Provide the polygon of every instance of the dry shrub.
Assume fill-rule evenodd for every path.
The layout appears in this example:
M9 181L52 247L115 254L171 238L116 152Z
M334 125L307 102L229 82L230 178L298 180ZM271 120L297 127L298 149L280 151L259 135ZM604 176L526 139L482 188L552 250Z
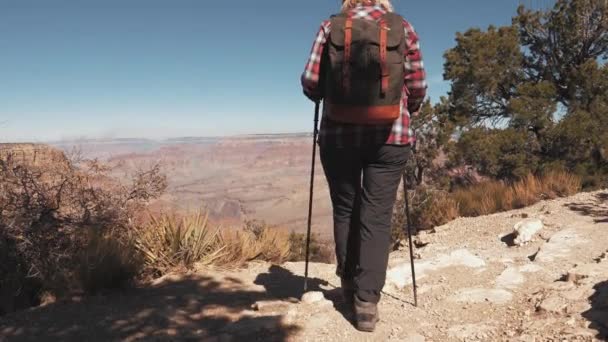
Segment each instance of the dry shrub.
M137 249L143 254L147 273L158 276L176 268L188 268L204 266L236 267L253 260L261 260L273 263L283 263L290 254L290 242L288 233L280 229L271 228L262 223L250 223L242 230L223 230L219 227L213 227L207 222L208 215L200 211L193 214L187 215L180 218L174 214L162 214L158 217L151 217L149 223L140 228L136 240Z
M446 193L440 191L436 192L430 192L428 201L420 205L414 212L415 214L412 219L417 228L423 230L431 229L434 227L442 225L457 218L459 214L457 203L453 199L448 197Z
M245 230L229 231L222 233L223 242L226 246L227 251L226 255L222 258L221 263L226 266L239 266L249 261L257 260L261 260L276 264L280 264L287 260L290 254L291 246L289 235L285 230L272 228L265 225L255 231Z
M78 288L81 284L78 270L99 265L82 265L92 259L81 257L89 247L89 238L85 231L95 231L104 236L110 235L119 240L123 239L131 229L134 216L147 205L149 200L160 195L166 186L166 180L158 165L149 170L138 172L134 175L132 184L121 183L110 176L111 168L95 160L68 160L62 152L49 147L34 145L25 145L4 149L0 161L0 225L2 238L13 251L7 254L10 258L17 257L21 266L13 271L24 274L18 275L2 274L1 278L35 280L40 284L40 291L49 291L56 294ZM11 286L2 286L0 295L3 301L9 301L22 293L18 281ZM0 260L1 264L11 260Z
M33 306L40 305L39 294L42 288L42 284L40 280L32 277L28 277L28 265L27 260L17 247L14 239L7 235L7 231L0 221L0 316L12 312Z
M543 194L549 198L564 197L573 195L579 192L582 188L582 180L579 176L562 171L551 171L541 176L541 182L543 190Z
M289 234L287 231L279 229L273 229L266 227L258 237L256 243L258 247L258 254L255 258L266 261L279 264L284 262L290 254L291 245L289 238Z
M412 225L415 231L422 230L427 230L447 223L455 219L459 216L458 206L455 200L448 196L447 192L422 187L409 192L410 213ZM405 208L405 204L402 197L397 200L394 210L392 224L392 241L395 242L405 238L406 225Z
M133 239L126 239L120 240L111 235L103 235L96 231L90 231L89 235L87 247L81 252L79 266L76 271L80 283L80 287L89 293L96 293L103 290L110 289L121 289L129 286L142 269L142 260L141 255L136 249Z
M332 263L335 259L335 253L333 243L328 241L323 241L318 234L311 234L309 252L309 259L311 262L328 263ZM307 234L292 232L289 237L291 250L288 261L296 262L305 261L306 257L306 244Z
M256 238L254 234L250 232L242 230L234 230L232 231L226 231L221 233L222 242L226 247L226 252L221 259L221 264L225 266L240 266L247 262L255 259L258 255L258 247L256 243Z

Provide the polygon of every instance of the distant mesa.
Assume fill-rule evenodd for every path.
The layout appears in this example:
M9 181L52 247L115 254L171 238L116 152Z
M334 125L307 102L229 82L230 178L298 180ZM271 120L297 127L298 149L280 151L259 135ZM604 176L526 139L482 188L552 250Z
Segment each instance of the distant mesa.
M12 161L13 163L31 166L39 167L63 165L68 166L69 162L64 153L58 149L44 144L22 143L17 144L5 143L0 143L0 161Z

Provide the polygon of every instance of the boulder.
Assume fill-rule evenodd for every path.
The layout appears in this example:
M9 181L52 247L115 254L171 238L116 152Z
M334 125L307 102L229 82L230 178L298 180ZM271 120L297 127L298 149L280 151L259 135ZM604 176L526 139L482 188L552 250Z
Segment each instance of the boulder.
M542 220L537 218L531 218L533 219L528 219L518 222L514 227L514 236L515 234L514 244L518 246L522 246L526 244L532 240L536 234L541 231L544 227Z
M326 299L325 298L322 292L314 291L316 292L308 292L303 295L301 301L305 304L312 304L324 301Z
M570 253L573 246L581 243L584 241L574 229L567 229L554 234L549 240L549 241L542 246L534 259L535 262L541 262L545 263L554 261L554 260L567 257Z

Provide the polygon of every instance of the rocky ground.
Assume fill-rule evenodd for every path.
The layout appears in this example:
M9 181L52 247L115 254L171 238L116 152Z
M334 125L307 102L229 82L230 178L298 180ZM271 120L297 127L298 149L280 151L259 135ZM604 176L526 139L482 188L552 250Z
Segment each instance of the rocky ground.
M169 275L145 287L123 293L55 303L0 318L0 340L39 340L44 339L101 341L118 340L292 341L602 341L608 337L608 192L594 192L541 203L526 209L471 219L459 219L418 238L417 259L419 306L414 308L407 250L397 251L391 255L387 284L380 308L381 320L375 333L366 334L356 331L350 322L349 310L340 302L333 265L312 264L309 287L322 293L309 295L301 302L304 264L290 263L280 266L254 263L242 271L202 271L187 275ZM514 246L513 225L527 218L541 218L545 226L526 246Z

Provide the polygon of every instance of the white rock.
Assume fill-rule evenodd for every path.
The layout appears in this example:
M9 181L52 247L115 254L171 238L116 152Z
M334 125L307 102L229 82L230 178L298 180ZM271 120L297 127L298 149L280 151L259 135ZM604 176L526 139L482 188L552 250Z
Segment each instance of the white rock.
M466 249L460 249L449 254L441 255L430 261L416 262L416 272L417 280L425 278L430 272L445 268L456 266L463 266L471 268L480 268L486 265L483 259L476 256ZM401 289L412 283L411 270L410 261L401 259L392 262L391 266L387 272L387 284L391 285L399 289Z
M315 291L317 292L308 292L303 295L301 301L306 304L312 304L326 300L322 292Z
M563 258L568 256L573 246L585 241L578 235L574 229L568 229L559 232L553 235L548 242L541 247L534 260L538 262L551 262L558 258Z
M513 289L524 283L525 279L522 273L516 268L510 267L505 270L496 280L496 286L499 288Z
M580 265L568 271L567 277L568 281L571 281L577 283L581 282L581 280L588 278L600 278L608 274L608 263L594 263L590 264L586 264Z
M542 220L535 218L527 219L515 224L514 229L515 238L514 241L515 245L522 246L530 242L537 233L542 230L544 226Z
M567 303L565 299L561 297L557 296L551 296L542 301L538 308L539 311L542 312L560 314L564 312L565 308L567 307Z

